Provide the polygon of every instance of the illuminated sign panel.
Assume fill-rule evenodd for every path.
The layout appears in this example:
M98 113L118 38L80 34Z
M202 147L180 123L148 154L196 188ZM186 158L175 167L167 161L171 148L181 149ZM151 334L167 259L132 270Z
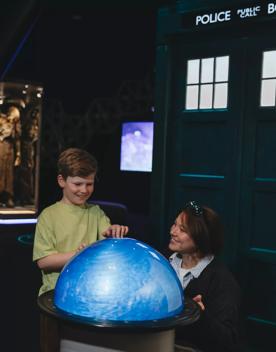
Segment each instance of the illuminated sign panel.
M198 28L203 28L207 26L218 25L227 25L240 23L251 23L255 20L272 19L276 17L276 2L269 2L265 4L263 3L256 3L255 5L247 6L236 6L232 8L226 8L210 11L203 12L189 13L183 15L182 20L182 24L183 28L187 29Z

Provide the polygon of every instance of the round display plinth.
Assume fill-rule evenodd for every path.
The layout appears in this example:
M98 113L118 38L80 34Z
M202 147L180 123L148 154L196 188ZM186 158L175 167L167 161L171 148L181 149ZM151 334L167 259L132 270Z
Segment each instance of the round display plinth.
M66 314L57 309L54 304L54 290L41 294L38 299L38 305L42 313L58 323L59 339L60 352L68 352L73 350L76 352L96 352L100 351L109 352L125 351L130 352L150 352L154 351L163 352L174 352L174 330L175 326L180 325L184 326L192 324L200 318L200 310L198 305L192 300L187 297L185 300L185 307L181 313L173 317L159 320L145 321L135 321L131 322L125 321L113 321L95 320L84 318L70 314Z
M186 297L185 302L185 307L181 313L171 318L147 321L126 321L94 320L89 318L81 317L65 313L56 308L54 304L54 290L51 290L38 297L38 305L41 310L55 318L78 324L84 325L96 328L103 328L108 329L129 331L133 330L137 331L148 330L164 330L173 328L177 325L190 325L199 319L200 315L200 310L198 305L190 298Z

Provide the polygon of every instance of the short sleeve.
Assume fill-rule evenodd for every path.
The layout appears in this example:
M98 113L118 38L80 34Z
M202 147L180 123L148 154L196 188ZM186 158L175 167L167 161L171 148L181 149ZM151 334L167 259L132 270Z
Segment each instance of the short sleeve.
M55 248L56 242L53 228L51 227L51 223L49 214L45 213L42 212L38 219L37 225L36 226L34 242L33 251L33 261L35 261L39 259L47 256L51 254L57 253L57 250Z

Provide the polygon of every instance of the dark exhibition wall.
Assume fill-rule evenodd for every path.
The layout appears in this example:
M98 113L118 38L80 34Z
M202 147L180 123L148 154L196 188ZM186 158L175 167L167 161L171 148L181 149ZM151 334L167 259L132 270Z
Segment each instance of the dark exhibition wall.
M38 83L44 87L40 148L39 210L56 200L60 195L56 182L56 160L60 151L67 147L73 146L87 149L97 157L100 166L94 198L122 202L133 212L147 215L149 207L150 181L151 174L147 172L128 172L120 171L121 124L125 121L153 121L153 94L155 59L155 38L157 9L164 1L147 3L141 2L130 5L123 1L116 2L116 6L111 2L73 2L32 1L20 2L15 1L13 7L6 10L12 25L5 21L10 40L3 40L6 55L2 55L2 80L9 81ZM13 13L17 7L20 14L18 19Z
M32 83L43 87L40 151L38 211L57 200L61 195L56 182L56 160L60 151L71 146L85 148L95 155L99 162L99 172L94 197L96 199L123 203L128 209L130 230L142 239L146 236L149 207L151 172L134 172L120 171L121 126L124 121L153 121L153 104L155 64L155 36L157 17L157 8L166 1L136 2L117 1L115 6L112 1L88 1L13 1L8 2L0 11L0 70L1 80L7 82ZM13 351L25 350L38 352L39 348L39 319L36 303L37 291L40 284L40 273L32 263L32 237L35 225L10 226L1 224L0 267L5 286L0 297L4 305L2 317L5 326L2 344L6 350Z

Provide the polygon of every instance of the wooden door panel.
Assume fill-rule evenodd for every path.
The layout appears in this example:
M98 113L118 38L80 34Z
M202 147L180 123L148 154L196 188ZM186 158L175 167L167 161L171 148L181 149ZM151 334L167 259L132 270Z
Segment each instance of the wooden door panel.
M194 45L183 43L179 38L172 42L171 53L171 85L169 123L169 141L168 150L169 160L168 203L167 218L172 221L178 209L190 199L194 199L212 207L222 216L226 230L225 260L233 267L236 261L238 237L237 229L238 225L239 190L241 160L240 156L242 127L242 114L240 110L241 94L243 87L243 77L242 64L243 48L239 43L232 41L226 45L224 41L207 41ZM187 66L187 60L222 56L229 55L228 107L224 109L185 110L185 106ZM233 73L240 71L239 77Z
M271 189L264 189L260 190L253 189L254 195L252 206L252 225L250 233L250 239L249 244L250 248L269 249L275 248L276 235L275 220L275 212L276 196L276 192Z
M255 164L255 177L258 179L269 179L272 181L276 181L276 119L273 120L262 120L257 121L256 128L256 141Z
M276 265L271 265L271 263L267 263L257 259L250 259L250 267L248 277L248 305L249 319L262 319L268 322L271 321L276 321Z
M276 40L269 35L262 38L253 38L247 41L247 88L244 94L244 133L242 145L243 157L241 183L240 244L245 265L247 269L243 271L240 279L246 299L246 312L251 345L258 348L262 345L259 341L263 340L262 348L270 346L275 337L276 329L276 235L275 228L276 194L276 115L275 107L260 107L262 60L263 51L276 49Z
M201 122L196 121L190 122L182 121L182 122L178 130L178 138L180 142L176 145L178 158L176 167L180 174L196 174L208 177L208 175L219 176L225 177L228 168L227 166L232 153L231 144L231 136L224 122L211 122L213 121Z

